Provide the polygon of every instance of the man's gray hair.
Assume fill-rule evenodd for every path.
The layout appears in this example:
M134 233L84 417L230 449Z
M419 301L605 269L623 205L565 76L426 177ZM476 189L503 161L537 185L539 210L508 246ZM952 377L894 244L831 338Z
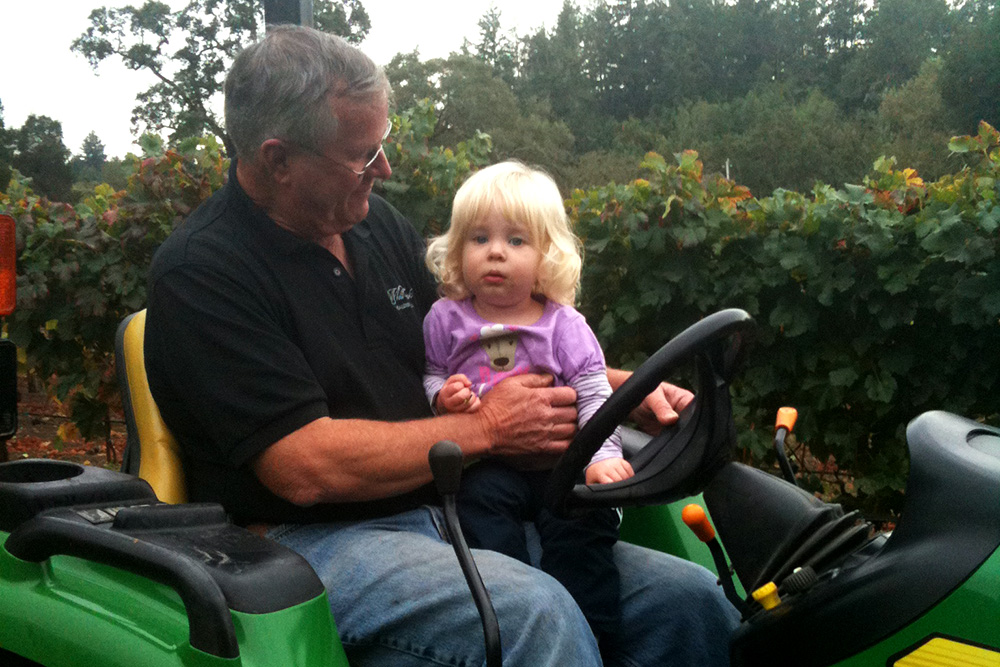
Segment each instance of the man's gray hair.
M239 158L253 160L262 142L272 138L284 139L307 148L315 148L336 137L337 121L330 108L331 97L361 98L380 93L390 96L390 86L384 72L369 57L339 37L302 26L282 25L272 27L262 41L248 47L237 56L225 81L225 109L226 129Z

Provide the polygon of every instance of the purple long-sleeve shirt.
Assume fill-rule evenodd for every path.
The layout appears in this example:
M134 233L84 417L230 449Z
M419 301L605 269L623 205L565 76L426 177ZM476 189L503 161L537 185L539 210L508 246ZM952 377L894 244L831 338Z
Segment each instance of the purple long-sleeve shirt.
M603 352L584 317L573 308L550 301L545 302L542 316L532 325L503 325L485 321L475 310L470 299L460 300L441 299L433 305L423 324L427 364L424 380L425 391L431 404L449 376L456 374L465 374L472 383L472 391L481 396L506 377L527 373L547 373L553 375L556 385L571 386L577 393L578 424L585 424L611 393ZM610 458L621 457L620 435L617 429L592 458L591 464Z

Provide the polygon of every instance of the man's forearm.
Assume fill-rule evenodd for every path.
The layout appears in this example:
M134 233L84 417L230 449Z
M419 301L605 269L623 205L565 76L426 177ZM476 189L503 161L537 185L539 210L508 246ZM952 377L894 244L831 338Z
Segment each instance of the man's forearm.
M505 456L557 456L564 451L576 430L575 391L568 387L551 387L551 376L521 375L504 380L486 395L478 411L398 423L358 420L318 419L279 440L258 456L254 463L254 471L263 484L275 494L296 504L307 506L322 502L362 501L387 497L415 489L431 480L427 454L433 444L444 439L453 440L461 446L466 457L473 459L487 454Z
M276 442L256 458L254 469L260 481L275 494L298 505L309 506L317 503L359 501L388 497L415 489L431 480L427 457L430 447L440 440L447 439L459 442L467 458L478 458L487 452L491 446L489 432L477 415L459 414L406 422L382 422L359 420L318 419Z

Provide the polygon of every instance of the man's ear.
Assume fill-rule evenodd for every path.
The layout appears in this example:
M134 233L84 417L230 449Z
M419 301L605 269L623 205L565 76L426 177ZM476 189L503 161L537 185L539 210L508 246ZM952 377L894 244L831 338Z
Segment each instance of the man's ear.
M261 165L271 174L275 181L282 182L289 177L291 155L288 147L285 142L279 139L271 138L262 143L258 152L258 158Z

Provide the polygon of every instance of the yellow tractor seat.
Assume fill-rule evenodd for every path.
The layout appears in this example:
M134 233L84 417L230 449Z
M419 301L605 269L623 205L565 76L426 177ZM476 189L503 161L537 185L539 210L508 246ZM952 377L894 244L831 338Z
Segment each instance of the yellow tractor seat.
M122 466L123 471L140 477L148 482L161 501L174 504L186 502L187 496L180 448L165 424L150 392L144 362L143 344L146 313L144 309L125 318L117 328L115 344L115 356L118 382L121 393L127 436Z

